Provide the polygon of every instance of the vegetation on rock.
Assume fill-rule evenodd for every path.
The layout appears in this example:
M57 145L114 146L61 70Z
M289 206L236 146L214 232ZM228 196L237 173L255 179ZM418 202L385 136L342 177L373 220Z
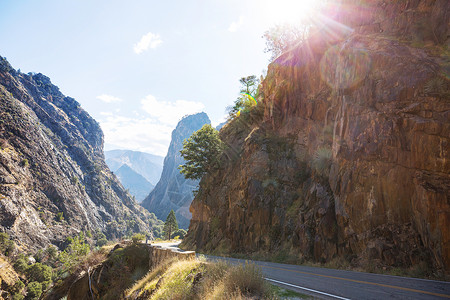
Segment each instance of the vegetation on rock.
M270 52L271 54L270 61L273 61L279 56L290 48L303 41L306 40L310 30L310 26L302 24L303 25L297 25L286 23L282 24L278 24L266 31L263 36L266 41L266 47L265 52Z
M224 146L219 136L218 131L208 124L206 124L199 130L193 133L188 139L183 142L183 148L180 152L185 161L184 165L180 165L180 172L184 175L186 179L201 179L204 174L220 166L220 157L223 151Z
M446 70L448 53L444 47L449 35L438 24L448 24L448 16L436 12L449 10L447 1L414 2L406 9L400 2L380 8L377 1L367 2L367 20L360 19L360 1L345 1L331 22L323 25L325 29L314 32L302 43L286 47L276 46L282 52L269 67L260 92L263 96L256 107L225 125L220 132L220 138L227 146L223 153L221 168L204 173L199 191L191 205L193 217L182 247L213 253L272 253L278 261L306 262L356 267L368 270L394 270L401 267L407 270L416 270L424 276L446 277L450 269L450 225L448 195L450 161L449 151L438 151L450 143L447 92L450 86ZM414 17L407 18L411 12L418 12ZM416 39L422 41L422 46L417 46Z
M243 77L239 80L241 84L240 93L239 97L235 101L232 107L227 108L228 112L228 118L232 119L239 115L243 112L248 112L250 108L256 105L255 98L258 98L259 85L261 81L254 75L250 75L252 76Z

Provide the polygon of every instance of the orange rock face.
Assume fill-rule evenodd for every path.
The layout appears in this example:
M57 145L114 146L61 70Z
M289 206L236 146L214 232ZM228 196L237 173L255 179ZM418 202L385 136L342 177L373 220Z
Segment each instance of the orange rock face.
M263 84L263 96L255 110L232 121L220 133L227 146L222 169L209 173L201 182L201 190L191 205L192 219L184 245L201 250L215 250L219 252L287 251L317 261L328 261L338 256L356 263L362 260L393 266L409 266L424 262L447 273L450 269L450 95L448 55L443 45L448 43L448 26L450 5L449 1L403 1L393 4L384 4L380 1L366 1L366 6L339 7L334 18L344 24L325 21L323 29L314 33L309 40L285 53L272 63Z

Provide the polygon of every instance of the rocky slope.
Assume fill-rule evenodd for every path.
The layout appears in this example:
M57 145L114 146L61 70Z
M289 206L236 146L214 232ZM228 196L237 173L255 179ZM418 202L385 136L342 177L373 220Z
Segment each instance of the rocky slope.
M0 57L0 230L5 231L22 247L31 249L42 248L51 243L58 245L68 236L74 235L81 230L100 230L106 233L108 237L119 237L128 232L135 231L149 231L151 222L149 214L139 206L125 190L117 179L109 170L104 160L103 149L103 134L98 123L87 114L74 99L65 96L51 83L49 78L41 74L23 74L14 70L4 58Z
M138 151L126 150L111 150L109 151L105 151L106 164L110 167L111 171L115 172L124 165L127 165L137 173L141 175L149 182L153 185L156 185L160 178L162 172L164 157L143 152Z
M192 219L183 247L216 252L257 252L286 253L298 258L324 262L339 258L349 260L353 265L408 266L423 264L448 273L450 269L450 120L449 22L450 2L437 0L388 2L373 0L366 1L342 1L342 5L328 8L328 17L321 16L317 29L307 41L293 48L272 62L263 85L263 94L256 109L230 122L221 130L221 137L228 145L222 169L210 173L202 179L200 192L191 204Z
M176 217L179 224L180 228L187 228L191 217L189 210L193 197L193 191L198 185L198 181L186 180L183 175L179 172L178 166L185 163L179 152L183 146L183 141L189 137L194 132L198 130L205 124L211 124L208 116L204 113L196 114L185 117L178 123L176 128L172 131L172 138L167 155L164 160L164 166L160 180L152 191L141 205L156 215L159 219L165 220L171 209L175 210Z
M124 187L129 191L131 195L133 195L138 203L142 202L154 187L151 183L147 181L144 177L135 171L130 167L126 164L124 164L114 173L118 178Z

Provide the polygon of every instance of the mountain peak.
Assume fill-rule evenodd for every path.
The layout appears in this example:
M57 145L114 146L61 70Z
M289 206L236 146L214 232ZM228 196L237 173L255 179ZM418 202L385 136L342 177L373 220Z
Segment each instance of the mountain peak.
M205 124L210 124L210 120L206 113L202 112L184 117L177 125L172 134L172 138L167 155L164 160L164 165L160 181L148 196L144 200L141 205L150 211L155 213L158 218L162 219L166 218L171 209L175 211L177 219L181 228L187 228L191 217L189 210L190 203L192 202L193 196L192 191L198 186L198 181L186 180L183 175L179 172L178 166L185 163L179 152L183 146L183 141L191 136L192 133L198 130Z

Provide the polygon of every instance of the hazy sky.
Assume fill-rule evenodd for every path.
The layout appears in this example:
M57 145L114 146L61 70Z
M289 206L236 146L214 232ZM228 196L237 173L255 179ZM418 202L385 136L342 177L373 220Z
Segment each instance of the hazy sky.
M215 125L223 120L226 107L234 102L239 90L239 78L253 74L259 76L267 67L269 54L264 53L265 42L261 35L281 16L285 17L294 10L292 5L280 5L284 0L226 0L158 1L130 0L126 1L48 0L0 0L0 55L6 57L13 67L25 73L38 71L49 77L65 95L73 97L100 123L105 135L105 149L119 148L144 151L165 156L170 140L170 134L182 116L204 110Z

